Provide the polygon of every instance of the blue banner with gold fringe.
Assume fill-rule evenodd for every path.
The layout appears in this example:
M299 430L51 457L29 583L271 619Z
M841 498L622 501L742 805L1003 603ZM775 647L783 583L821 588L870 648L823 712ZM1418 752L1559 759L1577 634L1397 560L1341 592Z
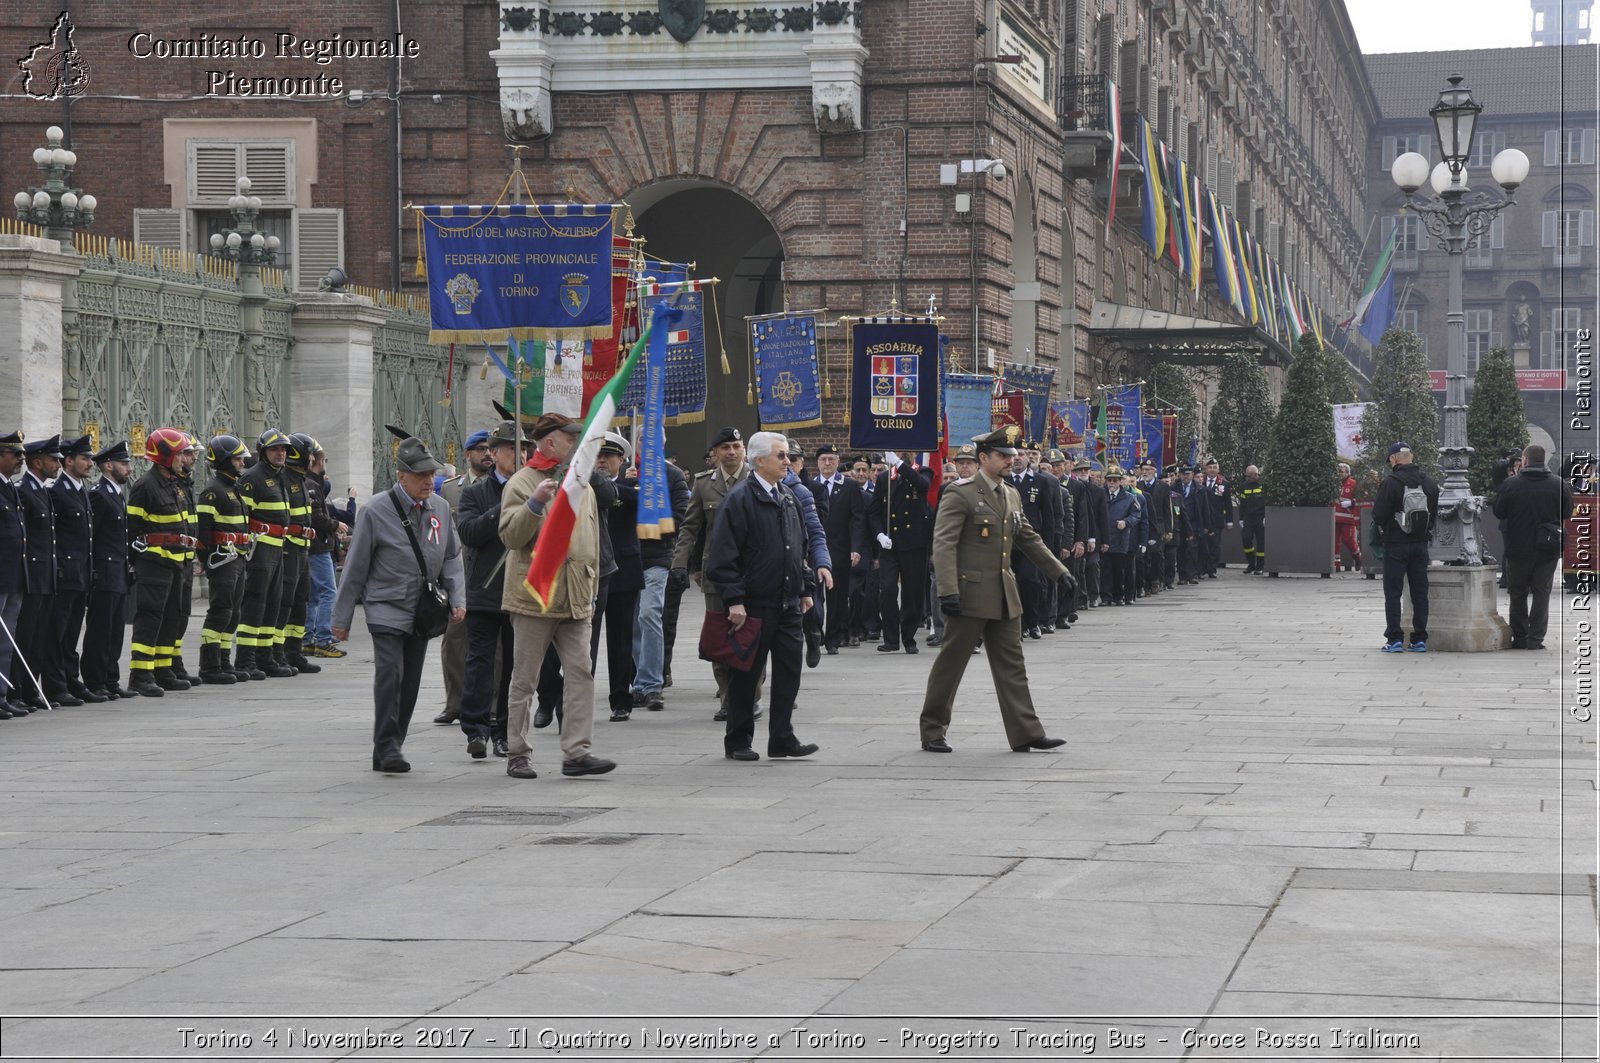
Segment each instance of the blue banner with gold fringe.
M1007 384L1025 395L1027 422L1024 426L1028 441L1040 442L1044 440L1048 425L1049 401L1056 375L1055 368L1012 363L1004 368L1004 378Z
M946 373L943 380L945 417L947 424L948 437L953 447L958 447L991 432L993 378L986 374Z
M613 325L611 269L614 206L610 204L537 204L533 205L429 205L418 209L425 265L429 284L431 344L461 341L502 343L509 339L584 340L611 336Z
M822 403L818 365L816 316L813 312L756 317L750 320L751 346L756 375L758 422L763 430L784 431L814 427L822 424Z
M669 334L682 320L671 307L658 306L652 327L643 364L646 396L635 450L640 482L637 508L636 529L638 538L656 540L675 531L675 523L665 465L665 400Z
M641 321L647 320L657 307L670 303L678 315L665 333L666 355L662 416L665 426L670 427L704 421L707 384L704 308L704 294L699 281L689 280L687 264L655 262L638 282ZM644 406L646 399L644 374L635 373L618 406L618 415L630 415Z
M862 318L853 327L850 445L858 449L908 451L937 450L940 440L940 344L937 324L924 318Z

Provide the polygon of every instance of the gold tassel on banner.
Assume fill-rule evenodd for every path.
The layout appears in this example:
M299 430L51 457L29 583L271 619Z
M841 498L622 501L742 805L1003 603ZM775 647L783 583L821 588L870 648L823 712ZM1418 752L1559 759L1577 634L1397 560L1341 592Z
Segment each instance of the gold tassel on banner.
M822 343L822 355L821 359L822 371L823 397L831 400L831 361L829 357L828 338L827 332L823 330L821 339Z
M420 278L426 276L423 225L423 213L419 208L416 212L416 241L417 247L415 275Z
M724 375L731 375L731 366L727 356L725 339L720 312L718 305L715 283L706 285L710 290L714 316L716 321L718 334L721 360L721 368ZM753 404L753 395L748 401Z

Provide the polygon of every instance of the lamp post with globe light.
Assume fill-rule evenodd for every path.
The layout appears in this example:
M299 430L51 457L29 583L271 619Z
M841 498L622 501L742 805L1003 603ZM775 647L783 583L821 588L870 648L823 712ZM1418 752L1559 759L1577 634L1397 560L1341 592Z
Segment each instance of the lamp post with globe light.
M1426 157L1412 151L1401 155L1392 163L1391 176L1430 234L1442 244L1449 255L1447 333L1446 399L1441 438L1441 466L1444 476L1439 499L1439 519L1432 549L1432 559L1454 565L1481 566L1484 560L1475 520L1483 506L1482 499L1472 495L1466 478L1471 450L1466 439L1466 336L1463 300L1465 250L1472 239L1488 234L1495 215L1514 204L1513 192L1527 177L1530 162L1523 152L1512 147L1499 152L1491 162L1490 174L1505 196L1497 199L1482 191L1469 195L1467 166L1481 105L1473 100L1460 75L1452 75L1429 115L1434 124L1442 161L1430 171ZM1418 191L1426 181L1436 195L1422 196Z
M250 195L251 181L247 176L240 176L236 183L236 194L228 199L228 205L235 227L212 235L209 241L213 253L236 261L239 266L241 288L248 291L252 283L259 293L259 271L261 266L274 264L281 243L278 237L257 231L255 223L262 206L261 198Z
M59 241L65 249L72 248L74 232L92 224L97 203L95 196L83 194L69 183L77 158L74 152L62 146L64 134L60 127L51 126L46 130L47 146L34 149L33 159L45 179L43 185L16 193L14 200L18 219L44 228L48 237Z

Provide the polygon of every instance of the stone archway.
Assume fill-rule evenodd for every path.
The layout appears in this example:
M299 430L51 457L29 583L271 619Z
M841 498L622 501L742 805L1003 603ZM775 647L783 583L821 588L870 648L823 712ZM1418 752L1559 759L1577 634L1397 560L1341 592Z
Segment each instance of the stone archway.
M714 301L709 293L706 298L707 405L705 422L667 430L668 451L677 453L680 465L691 474L701 469L706 437L722 425L735 425L746 437L757 429L756 408L747 402L751 382L747 316L781 312L784 308L782 240L772 223L752 201L726 186L699 179L672 179L643 187L625 197L634 212L636 234L645 238L647 254L670 261L695 263L695 276L721 278ZM722 354L726 353L730 373L722 372ZM720 332L713 308L720 310Z

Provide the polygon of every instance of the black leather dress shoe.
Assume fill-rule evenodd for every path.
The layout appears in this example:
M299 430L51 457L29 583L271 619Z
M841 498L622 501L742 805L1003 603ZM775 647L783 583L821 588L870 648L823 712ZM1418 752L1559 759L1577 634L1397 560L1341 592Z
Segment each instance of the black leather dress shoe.
M713 717L714 722L725 722L728 718L727 708L723 707L716 712Z
M818 751L820 747L814 743L797 743L789 747L781 749L768 745L768 757L773 759L792 758L800 758L808 756Z
M126 699L139 696L135 692L125 687L113 685L106 688L106 693L117 699Z
M1029 742L1012 747L1014 752L1028 752L1032 750L1044 750L1056 748L1066 744L1065 740L1057 738L1045 737L1040 737Z
M1054 633L1056 629L1055 625L1049 623L1042 625L1040 629L1043 634L1050 634Z
M904 645L904 652L908 654L916 654L920 652L918 645L916 643L914 637L912 640L908 640Z
M103 692L97 693L80 684L69 688L73 696L86 703L102 703L110 699Z
M412 769L408 762L398 755L392 755L382 759L376 769L384 773L397 774L407 773Z
M922 742L922 748L924 751L937 753L949 753L954 750L944 739L926 740Z
M495 738L492 742L492 750L495 756L503 758L508 757L508 748L506 739L502 738Z
M562 775L570 777L604 774L612 771L616 766L615 762L596 757L591 754L587 754L577 760L568 760L563 762L562 769Z
M541 729L549 726L554 718L554 711L553 707L546 707L542 706L536 709L532 721L532 726L537 729Z
M900 646L887 643L883 643L877 646L877 651L885 653L899 652Z
M487 754L487 744L485 739L477 736L468 739L467 748L467 752L472 759L484 759Z
M821 648L820 639L814 634L808 632L805 636L805 660L807 668L816 668L820 662L821 656Z
M73 707L80 706L84 704L82 700L68 693L58 693L50 696L50 701L58 707Z
M839 647L836 645L829 645L825 647L825 654L831 656L839 654Z
M447 725L457 723L459 719L459 713L448 709L446 709L434 717L432 722L437 725Z
M631 718L631 709L613 708L610 713L610 722L617 722L626 721Z
M925 640L925 644L931 647L936 647L940 646L942 642L942 638L937 635L931 635Z
M120 695L104 688L90 688L90 692L96 695L105 701L117 700Z
M726 759L747 762L758 761L761 757L756 751L748 747L744 748L725 752Z

